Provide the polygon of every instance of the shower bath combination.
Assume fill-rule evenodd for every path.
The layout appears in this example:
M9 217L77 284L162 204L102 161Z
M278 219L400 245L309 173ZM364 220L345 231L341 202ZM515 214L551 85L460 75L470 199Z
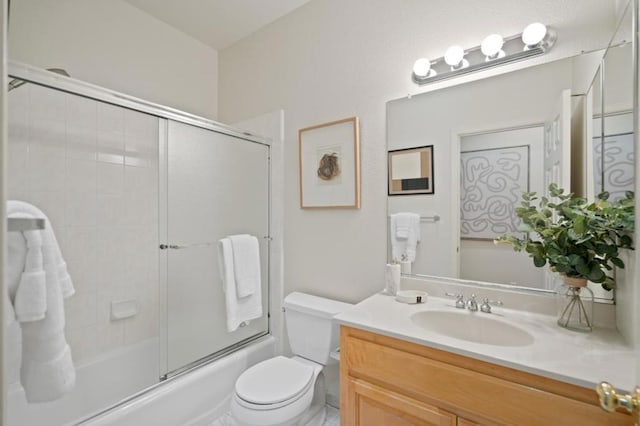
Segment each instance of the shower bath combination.
M200 375L204 364L216 365L223 356L268 339L270 348L275 344L269 336L270 166L270 143L265 138L249 135L225 126L68 78L70 74L63 68L42 69L10 62L8 92L9 161L8 198L31 202L49 216L77 291L75 295L65 301L66 333L76 374L76 385L61 398L44 404L28 404L19 376L19 350L8 353L7 421L10 426L25 424L76 424L125 401L137 393L175 388L167 385L187 371ZM257 236L260 255L262 315L232 332L226 331L225 301L216 260L217 240L238 233ZM8 333L8 348L19 348L21 327L13 320ZM269 350L250 361L238 357L237 374L268 355ZM162 245L185 248L181 250L161 250ZM224 381L230 389L236 377Z

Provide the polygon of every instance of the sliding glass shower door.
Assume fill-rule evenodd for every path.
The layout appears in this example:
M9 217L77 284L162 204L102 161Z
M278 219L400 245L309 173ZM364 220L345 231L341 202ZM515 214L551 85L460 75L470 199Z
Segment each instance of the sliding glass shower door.
M161 151L161 161L165 161L167 173L161 175L161 270L161 303L166 305L166 327L162 327L167 354L162 354L161 365L169 375L213 354L268 331L269 157L270 146L169 120ZM218 260L218 241L233 234L249 234L258 238L260 255L262 316L231 332L227 328L225 299Z

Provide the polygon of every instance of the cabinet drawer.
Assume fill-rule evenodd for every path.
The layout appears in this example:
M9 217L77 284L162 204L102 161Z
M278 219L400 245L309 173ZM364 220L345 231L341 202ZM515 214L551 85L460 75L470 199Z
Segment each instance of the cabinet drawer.
M353 397L353 406L350 412L351 419L346 423L361 426L456 426L456 416L446 411L405 396L357 379L350 379L348 384L349 390Z
M407 351L405 341L403 350L396 349L384 343L396 340L390 338L366 340L345 333L341 346L341 370L350 378L357 378L419 401L439 407L481 424L526 425L633 425L631 417L620 413L605 413L599 406L554 393L548 389L548 382L545 390L512 382L504 379Z

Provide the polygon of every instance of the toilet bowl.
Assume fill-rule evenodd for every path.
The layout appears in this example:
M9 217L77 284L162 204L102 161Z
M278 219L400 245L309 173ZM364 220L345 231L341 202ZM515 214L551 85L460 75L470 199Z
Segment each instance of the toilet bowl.
M326 391L324 387L324 378L322 374L322 366L298 357L288 358L279 356L265 361L254 366L242 374L236 383L235 392L231 405L231 413L234 419L242 426L257 426L322 425L325 415L324 404L324 395Z
M294 292L285 298L285 318L290 345L294 355L290 358L279 356L260 362L242 373L236 382L234 395L231 400L231 415L240 426L291 426L296 425L319 426L323 424L326 414L325 404L326 390L322 371L324 366L334 362L329 356L331 349L337 348L339 335L337 325L333 324L332 317L353 305L302 293Z

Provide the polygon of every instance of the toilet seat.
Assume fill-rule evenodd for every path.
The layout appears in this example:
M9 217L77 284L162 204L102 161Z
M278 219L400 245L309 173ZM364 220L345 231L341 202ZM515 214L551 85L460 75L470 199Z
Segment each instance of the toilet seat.
M310 365L282 356L278 356L257 364L245 371L236 381L235 390L236 399L239 404L255 410L272 410L292 403L310 391L314 382L314 368Z

